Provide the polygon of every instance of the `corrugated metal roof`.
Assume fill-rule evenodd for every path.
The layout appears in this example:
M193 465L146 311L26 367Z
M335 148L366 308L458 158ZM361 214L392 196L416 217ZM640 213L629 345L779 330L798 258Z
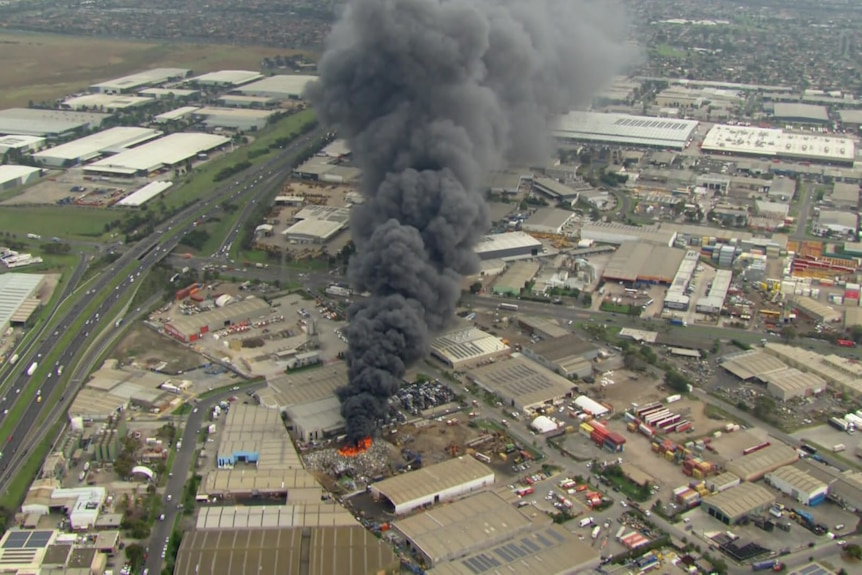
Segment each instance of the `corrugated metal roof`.
M751 512L772 504L776 499L775 495L769 489L753 483L741 483L740 485L721 492L703 500L703 504L715 508L728 518L737 519Z
M394 476L377 483L372 484L372 490L378 492L397 505L435 494L487 476L493 482L494 473L492 469L472 457L463 456L452 459L414 471Z
M731 461L726 465L726 469L746 481L755 481L767 473L780 467L794 463L799 457L795 449L786 445L778 443L774 443L763 449Z
M809 494L826 488L827 484L819 480L805 472L793 466L786 466L777 469L767 474L766 479L770 481L777 479L785 482L802 493Z

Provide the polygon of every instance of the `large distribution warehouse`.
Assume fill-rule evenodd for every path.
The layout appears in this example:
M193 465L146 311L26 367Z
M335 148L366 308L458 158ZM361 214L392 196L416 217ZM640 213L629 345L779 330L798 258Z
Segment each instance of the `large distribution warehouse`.
M674 248L630 241L622 243L612 256L603 273L604 280L613 281L620 281L631 284L638 282L667 285L671 284L685 256L685 252Z
M371 494L375 499L388 501L393 507L396 515L403 515L422 507L455 499L473 492L481 490L494 484L495 475L492 469L470 456L462 456L411 472L397 475L370 485Z
M825 501L828 493L829 488L826 483L793 466L784 466L765 475L766 482L776 489L805 505L815 506Z
M697 121L661 118L620 114L573 111L557 119L551 126L552 136L565 141L638 146L677 150L682 151L689 145L698 125Z
M782 158L797 160L807 160L839 165L852 165L855 160L855 143L852 139L808 134L798 134L786 133L783 129L721 125L714 125L707 134L702 145L702 151L735 155Z
M90 92L101 93L124 93L134 91L140 88L161 84L173 80L185 78L191 71L187 69L173 68L157 68L94 84L90 86Z
M0 135L18 135L43 137L50 140L64 139L91 129L97 129L109 115L100 113L22 108L0 110Z
M36 274L8 273L0 275L0 332L4 332L13 323L24 323L40 303L37 298L39 291L43 286L45 281L45 276Z
M292 99L300 99L303 95L304 91L308 84L316 79L316 76L302 75L273 75L259 80L243 86L237 89L236 92L246 95L255 96L270 97L283 100Z
M10 189L36 181L42 175L42 170L34 167L18 165L0 165L0 190Z
M510 359L496 361L468 371L468 379L486 391L500 396L505 404L523 412L532 411L539 407L572 395L575 387L570 380L530 360L516 352Z
M800 458L795 449L784 444L774 443L758 451L734 459L725 466L727 470L747 482L759 480L769 473L781 467L792 464Z
M164 324L165 332L183 342L192 342L197 340L204 334L218 330L231 325L246 321L252 321L267 315L271 312L270 305L264 300L257 298L250 298L230 305L194 315L177 317Z
M707 514L728 525L734 525L749 515L758 513L768 508L775 502L776 496L766 488L754 483L741 483L740 485L733 487L702 500L701 506Z
M536 256L542 253L542 243L538 240L524 232L505 233L486 235L481 238L474 249L475 253L483 260L500 259L504 260L531 257Z
M84 167L84 172L90 174L121 176L146 176L171 167L228 144L230 139L222 136L200 133L188 133L178 132L122 152L116 155L98 161Z
M91 160L107 153L118 153L134 146L154 139L163 134L161 131L136 127L115 127L33 154L34 159L45 166L58 167L62 168L77 165Z
M507 355L511 349L497 337L473 327L461 327L438 337L431 343L431 354L438 359L453 369L461 369L489 361Z

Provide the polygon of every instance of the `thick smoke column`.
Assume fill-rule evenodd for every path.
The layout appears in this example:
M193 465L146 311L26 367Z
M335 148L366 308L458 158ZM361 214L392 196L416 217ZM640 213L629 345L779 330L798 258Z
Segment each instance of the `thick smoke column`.
M610 0L352 0L333 30L319 66L320 78L307 93L322 121L345 137L363 174L362 189L367 203L354 209L350 228L358 252L351 261L349 276L353 289L370 292L372 297L351 309L349 329L349 385L339 391L350 442L372 435L407 367L427 354L430 334L444 327L453 315L460 293L461 277L476 271L479 263L472 249L489 224L488 213L479 186L485 174L510 159L545 157L548 118L584 103L619 67L624 57L619 14Z

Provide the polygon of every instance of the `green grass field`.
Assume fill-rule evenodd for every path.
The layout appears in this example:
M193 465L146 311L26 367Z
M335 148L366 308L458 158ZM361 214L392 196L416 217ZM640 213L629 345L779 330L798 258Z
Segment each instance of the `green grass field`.
M57 236L62 238L92 240L99 240L104 234L104 228L105 224L122 216L119 212L102 209L80 209L72 207L23 207L3 206L0 210L0 231L23 235L30 233L37 233L47 237Z

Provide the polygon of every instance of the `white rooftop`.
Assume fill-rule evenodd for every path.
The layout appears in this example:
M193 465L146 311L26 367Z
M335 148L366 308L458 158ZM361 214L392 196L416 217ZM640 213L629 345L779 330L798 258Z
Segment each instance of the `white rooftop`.
M734 154L758 155L764 157L781 157L828 161L852 162L855 157L855 143L852 139L818 135L813 133L796 134L786 133L783 129L721 125L715 125L708 133L703 142L702 150Z
M24 135L9 135L5 136L0 136L0 148L16 148L39 145L45 141L44 137Z
M34 296L34 292L39 286L45 277L37 274L15 273L5 273L0 275L0 326L6 326L21 306L30 298Z
M171 121L181 119L199 110L201 108L194 106L184 106L154 116L154 120L161 122Z
M254 81L263 77L260 73L252 71L242 70L222 70L204 74L190 79L190 82L195 82L199 84L226 85L239 85Z
M161 194L172 186L174 182L168 181L155 181L146 185L119 201L116 205L136 207L141 205Z
M141 96L129 95L120 95L100 93L71 97L65 100L61 105L74 110L101 109L105 111L117 110L121 110L138 106L151 105L154 99Z
M85 171L108 172L131 175L140 172L152 172L167 166L172 166L191 158L202 152L206 152L230 142L229 138L221 136L202 133L186 132L175 133L99 161L85 167Z
M35 167L16 165L0 165L0 186L27 176L35 172L40 171L40 169Z
M551 125L552 136L563 139L615 143L679 149L684 148L691 138L698 124L697 121L617 114L610 114L591 112L572 111L556 119Z
M307 85L316 79L316 76L304 75L274 75L243 86L237 91L247 95L260 95L289 98L301 98Z
M38 161L45 161L50 159L76 162L88 160L106 151L121 148L125 148L151 140L161 135L160 131L146 128L134 127L115 127L33 154L33 157Z
M181 78L186 76L191 70L176 68L155 68L126 76L91 85L91 89L96 89L100 91L123 91L152 84L157 84L165 82L174 78Z
M486 254L490 256L497 252L504 250L523 248L539 249L543 246L540 241L524 232L508 232L510 233L491 234L482 237L476 245L474 249L475 253L482 257Z

